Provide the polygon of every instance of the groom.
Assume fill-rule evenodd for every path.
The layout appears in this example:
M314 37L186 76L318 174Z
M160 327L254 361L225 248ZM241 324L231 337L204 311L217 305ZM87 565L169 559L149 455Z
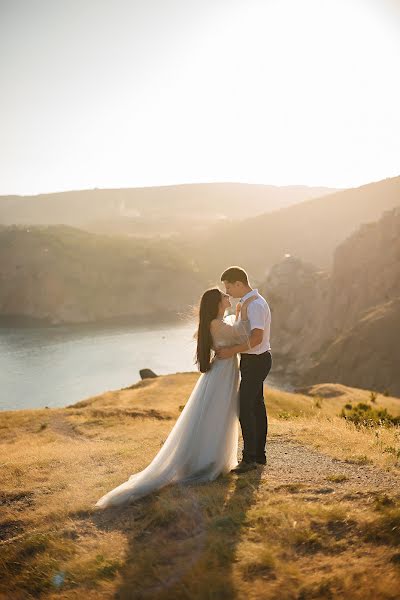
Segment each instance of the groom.
M221 277L227 293L234 298L240 298L240 303L253 295L257 298L248 305L248 318L250 322L251 333L248 342L231 347L217 350L218 359L227 359L237 353L241 353L240 366L241 378L239 394L240 402L240 422L244 444L242 459L237 467L231 472L242 473L257 468L257 464L266 464L265 448L268 426L268 422L263 393L263 383L271 368L272 360L270 342L270 333L271 313L267 302L258 292L258 290L250 287L247 274L241 267L233 266L224 271Z

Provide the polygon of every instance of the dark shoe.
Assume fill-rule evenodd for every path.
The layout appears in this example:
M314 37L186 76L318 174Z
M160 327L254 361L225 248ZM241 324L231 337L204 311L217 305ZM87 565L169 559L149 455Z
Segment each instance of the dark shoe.
M242 460L235 468L230 471L233 473L243 473L257 468L257 464L254 462L247 462Z
M266 459L262 459L254 461L259 465L266 465L267 463Z

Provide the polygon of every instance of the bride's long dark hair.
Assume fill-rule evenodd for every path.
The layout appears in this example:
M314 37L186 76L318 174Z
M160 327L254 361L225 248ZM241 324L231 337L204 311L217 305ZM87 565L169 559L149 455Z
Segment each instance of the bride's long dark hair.
M200 300L199 317L199 321L197 333L197 341L196 362L199 368L200 372L204 373L211 369L211 351L213 342L210 329L211 321L218 316L219 307L222 297L221 291L217 288L212 288L206 291L205 291Z

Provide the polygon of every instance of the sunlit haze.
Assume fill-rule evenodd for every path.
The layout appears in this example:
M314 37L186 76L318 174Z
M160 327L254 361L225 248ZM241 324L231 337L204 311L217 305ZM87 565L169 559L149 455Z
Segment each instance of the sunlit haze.
M343 187L354 186L400 174L400 3L387 0L235 0L68 0L0 0L0 194L27 194L98 187L127 187L215 181L236 181L284 185L301 184Z

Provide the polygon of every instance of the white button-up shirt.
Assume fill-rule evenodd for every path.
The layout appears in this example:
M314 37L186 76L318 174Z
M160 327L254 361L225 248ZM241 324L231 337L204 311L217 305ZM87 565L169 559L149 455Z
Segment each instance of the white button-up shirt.
M250 303L247 308L248 316L251 330L256 329L263 329L263 338L260 344L244 352L246 354L261 354L271 349L270 342L271 312L267 302L259 293L257 289L253 289L242 297L240 301L242 303L247 299L255 295L257 299Z

